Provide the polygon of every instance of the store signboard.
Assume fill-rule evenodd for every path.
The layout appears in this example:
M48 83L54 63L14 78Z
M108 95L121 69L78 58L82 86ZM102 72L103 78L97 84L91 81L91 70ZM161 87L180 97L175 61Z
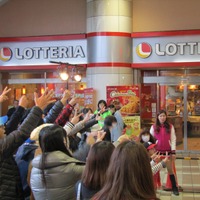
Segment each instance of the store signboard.
M133 50L133 64L140 64L145 63L143 64L152 63L175 63L196 62L200 62L200 34L198 35L184 35L170 36L158 37L160 36L154 37L146 37L140 38L142 37L133 38L132 42Z
M140 131L140 112L139 108L140 106L139 91L139 87L138 85L134 85L132 86L107 86L107 101L108 105L112 104L116 104L121 106L120 111L122 115L124 121L127 126L126 129L126 134L130 136L138 136L138 135Z
M26 65L24 66L33 65L49 65L51 61L68 63L73 64L87 64L87 39L80 39L78 40L68 40L46 41L40 41L18 42L0 42L0 66L21 66Z

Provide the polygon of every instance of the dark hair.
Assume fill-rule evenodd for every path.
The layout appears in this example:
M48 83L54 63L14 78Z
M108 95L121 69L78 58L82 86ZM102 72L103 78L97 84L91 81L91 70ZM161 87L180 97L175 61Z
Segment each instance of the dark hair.
M82 175L82 181L84 185L85 186L89 189L94 190L100 190L103 186L105 182L106 176L106 171L109 165L110 159L111 156L114 149L115 149L114 145L110 142L105 141L101 141L96 143L91 147L88 155L86 164L85 169Z
M46 185L46 181L44 172L45 166L46 156L47 154L45 153L56 151L60 151L66 154L71 157L71 155L65 144L64 139L67 143L66 131L61 126L57 125L49 125L51 126L47 126L41 129L39 135L39 143L42 151L41 162L42 178L44 185Z
M103 187L94 197L95 200L122 200L145 199L157 199L154 187L152 172L149 160L149 156L145 148L142 144L128 141L126 141L117 146L114 151L111 157L110 163L106 174L107 178L105 183Z
M106 117L104 121L104 126L110 127L111 125L112 127L112 123L117 123L117 120L114 116L110 115Z
M105 108L107 108L107 104L105 100L99 100L98 104L98 108L99 110L99 106L102 102L104 104Z
M93 112L91 108L84 107L81 111L84 115L88 113L90 111L92 114Z
M150 135L149 143L150 142L154 144L155 144L155 139L150 133L148 128L144 127L145 128L141 129L141 131L139 135L138 139L140 143L144 143L144 141L142 139L142 135L146 134L146 133Z
M164 114L167 116L167 112L164 110L160 110L157 114L156 125L155 123L156 127L156 129L155 129L157 134L158 133L159 133L161 125L161 124L158 118L159 115ZM167 133L170 133L170 125L167 120L167 118L165 122L164 121L164 126L166 130Z

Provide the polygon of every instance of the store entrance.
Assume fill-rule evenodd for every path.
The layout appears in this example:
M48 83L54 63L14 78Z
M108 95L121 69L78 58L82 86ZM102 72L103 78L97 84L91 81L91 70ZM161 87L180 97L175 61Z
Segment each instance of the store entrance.
M164 109L168 112L168 119L174 126L176 131L177 141L177 150L184 151L195 152L200 150L200 85L200 76L183 73L176 73L171 76L158 76L158 73L162 75L166 73L160 72L156 72L156 76L152 76L152 71L150 76L144 76L141 86L142 101L141 102L141 110L142 126L149 126L155 122L157 110ZM147 110L149 110L149 116L147 116Z

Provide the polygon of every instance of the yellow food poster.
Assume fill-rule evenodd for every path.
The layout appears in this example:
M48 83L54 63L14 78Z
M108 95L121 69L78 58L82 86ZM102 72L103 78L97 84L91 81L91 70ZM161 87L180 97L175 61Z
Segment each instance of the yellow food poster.
M126 128L126 132L124 133L131 137L139 136L140 132L140 116L125 116L124 118L123 116L124 123L125 123L127 127Z

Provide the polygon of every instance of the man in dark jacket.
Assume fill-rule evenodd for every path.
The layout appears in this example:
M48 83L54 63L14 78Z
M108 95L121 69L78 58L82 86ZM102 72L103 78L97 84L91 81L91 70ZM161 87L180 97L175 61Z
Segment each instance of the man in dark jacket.
M36 94L34 99L35 101L35 105L28 116L21 125L18 129L12 132L7 136L0 140L0 199L9 200L23 200L24 198L21 182L17 165L13 157L13 155L21 144L27 139L29 138L31 132L37 125L42 116L42 111L48 104L53 102L52 99L54 92L51 90L50 92L47 88L42 96L38 98ZM3 92L0 96L0 103L7 99L7 93L11 90L6 88L5 88ZM21 108L25 104L27 100L26 96L21 97Z

